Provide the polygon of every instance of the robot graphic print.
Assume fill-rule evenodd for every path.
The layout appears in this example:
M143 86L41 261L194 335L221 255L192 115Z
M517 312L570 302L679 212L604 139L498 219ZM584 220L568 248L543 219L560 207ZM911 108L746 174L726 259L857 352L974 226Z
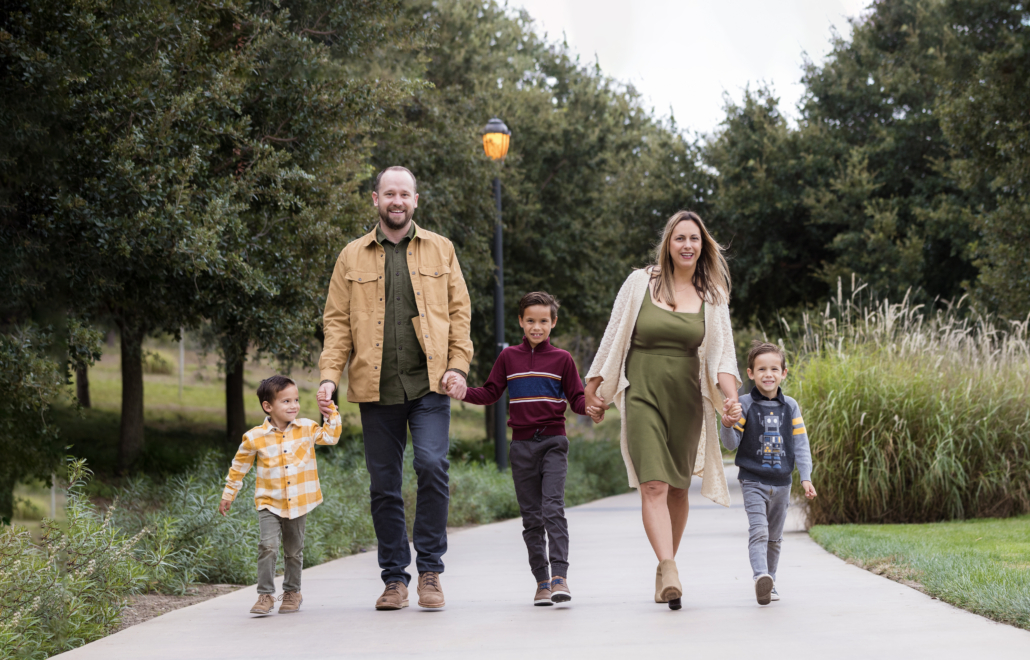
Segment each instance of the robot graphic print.
M782 467L782 459L784 455L784 445L780 430L781 417L779 413L770 412L762 417L763 425L763 432L761 438L761 447L759 451L762 457L762 466L777 469Z

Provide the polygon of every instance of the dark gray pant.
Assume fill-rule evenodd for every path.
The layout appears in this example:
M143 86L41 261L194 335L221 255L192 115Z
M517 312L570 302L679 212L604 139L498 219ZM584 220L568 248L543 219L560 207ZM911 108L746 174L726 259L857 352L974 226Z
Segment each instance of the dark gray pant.
M749 555L754 577L768 573L775 581L782 540L782 536L789 500L791 486L771 486L757 482L741 480L745 508L749 521Z
M300 591L303 560L304 534L306 515L291 519L281 517L265 509L258 510L259 524L258 580L257 590L259 594L275 595L274 582L279 544L281 534L284 553L285 574L283 584L283 592Z
M512 441L509 450L509 461L524 527L523 536L527 547L530 566L536 580L540 582L550 579L551 575L567 577L569 535L564 510L564 498L569 442L566 436L538 436L533 439Z
M417 491L413 532L418 572L444 572L443 556L447 549L447 528L449 500L449 462L447 458L449 446L450 400L446 395L430 393L420 398L393 405L363 403L359 405L362 424L366 463L370 477L371 512L378 543L378 556L383 582L401 581L408 585L411 576L406 569L411 562L402 493L404 452L410 427L414 455L413 464L417 479Z

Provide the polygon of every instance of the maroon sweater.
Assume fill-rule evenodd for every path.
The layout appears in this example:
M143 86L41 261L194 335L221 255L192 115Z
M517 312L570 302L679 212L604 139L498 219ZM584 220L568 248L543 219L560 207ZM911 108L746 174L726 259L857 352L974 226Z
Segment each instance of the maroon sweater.
M565 411L568 404L576 414L586 415L584 388L572 356L567 351L551 346L547 339L532 349L527 338L521 344L504 349L495 363L488 379L483 387L468 389L463 401L479 405L489 405L498 402L506 386L510 392L509 425L513 429L512 440L532 439L535 435L565 435Z

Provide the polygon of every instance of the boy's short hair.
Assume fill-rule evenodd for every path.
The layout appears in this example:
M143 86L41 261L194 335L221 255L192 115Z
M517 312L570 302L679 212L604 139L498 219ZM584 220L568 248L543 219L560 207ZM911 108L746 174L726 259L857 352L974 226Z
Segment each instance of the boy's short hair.
M525 309L531 306L541 305L550 307L552 322L556 319L560 304L554 296L542 291L536 291L525 294L521 299L519 303L519 318L523 318Z
M767 342L756 341L755 340L748 354L747 362L749 370L753 370L755 359L762 354L774 353L780 356L781 362L781 368L785 371L787 367L786 362L785 354L783 350L779 345Z
M278 374L262 380L257 389L257 395L261 404L267 402L274 404L275 398L279 393L291 385L296 386L295 381L287 377Z

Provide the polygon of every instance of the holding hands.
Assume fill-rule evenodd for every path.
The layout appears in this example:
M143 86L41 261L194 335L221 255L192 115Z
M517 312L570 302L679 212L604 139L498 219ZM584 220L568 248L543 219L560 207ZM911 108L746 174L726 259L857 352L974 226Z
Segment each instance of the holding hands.
M446 371L441 380L441 387L446 393L450 397L460 400L464 400L468 388L466 378L456 371Z
M324 418L329 418L333 411L332 396L336 388L333 382L329 381L321 384L316 394L316 398L319 409Z
M585 392L586 406L586 411L595 424L603 421L606 407L602 399L596 395L596 390Z
M722 424L727 428L731 427L740 419L742 412L742 407L737 398L730 399L726 398L723 405Z

